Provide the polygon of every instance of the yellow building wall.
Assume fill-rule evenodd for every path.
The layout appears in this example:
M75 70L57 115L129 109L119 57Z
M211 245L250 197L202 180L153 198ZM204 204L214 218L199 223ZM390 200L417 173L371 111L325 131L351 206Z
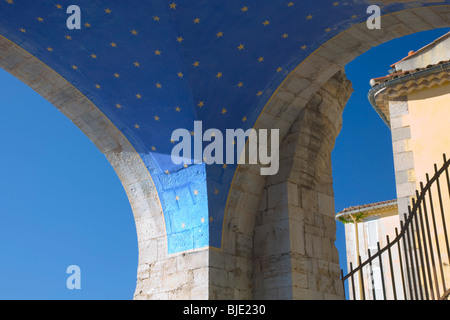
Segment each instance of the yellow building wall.
M448 159L450 156L450 84L432 88L419 91L408 96L408 103L412 148L414 156L414 166L416 181L426 183L425 174L429 173L431 177L434 171L433 166L435 162L439 169L443 162L442 154L446 153Z
M436 163L439 171L443 163L443 153L447 154L447 159L450 158L450 83L442 86L425 89L415 93L408 95L408 100L409 118L411 134L410 142L413 153L414 165L414 171L417 188L420 191L420 182L426 183L426 175L428 172L430 179L434 174L434 164ZM433 190L432 195L436 219L436 222L441 254L445 270L447 285L450 281L450 261L448 256L444 239L443 225L441 219L437 192ZM450 202L445 175L440 180L445 216L445 221L447 225L447 232L450 232ZM432 226L432 221L430 215L431 208L428 204L428 212L430 227ZM433 231L431 237L436 250ZM435 256L436 264L439 257Z

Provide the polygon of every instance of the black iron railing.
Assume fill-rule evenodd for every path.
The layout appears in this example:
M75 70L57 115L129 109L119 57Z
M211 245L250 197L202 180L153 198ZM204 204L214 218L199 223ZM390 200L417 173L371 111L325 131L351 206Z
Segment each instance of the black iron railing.
M420 183L420 191L416 191L416 196L400 224L400 233L395 227L395 238L391 241L386 235L386 245L382 249L378 241L376 250L368 250L366 259L363 263L359 254L356 268L350 261L349 267L350 271L345 277L341 269L341 279L345 288L346 281L348 281L348 294L350 299L369 300L393 299L418 300L441 300L448 299L450 295L450 290L447 286L450 281L450 253L448 236L449 230L446 224L446 212L450 214L450 186L449 171L450 161L443 154L444 164L438 171L436 163L434 167L434 174L431 179L426 175L426 184ZM446 188L448 192L443 192Z

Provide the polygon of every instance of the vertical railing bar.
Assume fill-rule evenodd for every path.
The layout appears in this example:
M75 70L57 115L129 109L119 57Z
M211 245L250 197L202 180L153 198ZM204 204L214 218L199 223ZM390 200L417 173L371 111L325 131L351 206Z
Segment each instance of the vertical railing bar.
M413 258L413 245L411 245L410 230L411 225L410 223L406 229L406 234L408 247L408 251L411 264L410 266L411 270L412 280L412 284L414 287L414 296L415 300L419 300L418 290L415 273L414 263ZM406 214L404 214L405 220L407 220L407 218Z
M447 231L445 216L441 191L439 179L436 179L437 186L438 190L438 195L441 214L442 224L444 232L444 235L447 252L447 257L450 264L450 250ZM448 171L447 167L445 170L447 182L449 193L449 199L450 197L450 184ZM435 174L437 174L437 165L435 164L434 166L435 170ZM446 161L446 157L444 153L444 164Z
M362 292L363 298L362 296L363 300L366 300L365 295L364 276L363 278L363 268L362 268L359 270L360 274L360 280ZM362 263L361 262L361 257L359 254L358 259L359 265L358 265L359 267Z
M431 188L430 187L429 194L429 198L431 214L434 233L435 237L437 253L437 257L439 266L439 271L440 271L443 289L443 293L444 292L446 291L445 278L442 261L440 249L439 240L437 231L436 222L434 211ZM426 174L427 183L429 183L429 176L430 175ZM439 287L439 285L437 282L436 286ZM438 292L438 297L440 297L440 295ZM436 179L437 182L440 179Z
M426 223L427 233L430 250L430 255L434 278L436 291L437 293L437 297L438 299L440 295L439 290L439 286L437 278L436 269L435 263L433 246L431 238L430 226L429 225L427 208L426 204L425 197L424 198L423 205L425 221ZM424 183L420 182L421 193L423 194L424 193L423 184Z
M447 251L447 255L450 265L450 247L449 249L450 244L448 238L447 230L446 225L444 211L442 208L441 213L442 219L445 239ZM450 180L449 176L448 167L445 168L445 172L447 183L447 187L449 195L449 199L450 197ZM447 162L446 156L445 153L443 156L444 162L445 165ZM440 193L439 194L440 201L441 207L442 205L442 199ZM437 183L439 183L438 179L437 178Z
M352 294L353 300L356 300L355 290L355 286L353 273L353 269L352 262L350 262L350 266L351 282Z
M341 279L343 288L344 298L346 301L345 292L345 286L344 273L342 268L341 271Z
M434 293L432 280L430 264L429 261L427 244L426 237L426 233L425 226L423 220L423 216L422 207L420 203L419 203L417 207L418 207L418 211L420 220L422 236L423 241L424 245L425 260L427 269L428 281L430 289L431 299L434 300ZM416 194L418 198L418 192L416 189Z
M406 288L405 283L405 279L403 269L403 265L401 249L400 242L399 240L397 243L397 248L399 257L401 278L402 280L402 287L403 289L404 299L407 300ZM396 238L398 238L398 230L399 229L395 228Z
M393 266L392 256L390 246L390 242L389 237L390 236L386 235L387 244L388 248L388 254L390 270L391 275L392 287L393 294L394 300L397 300L396 286L395 283L395 276Z
M369 269L372 273L372 288L373 300L377 300L376 297L375 287L373 281L373 273L371 257L371 251L372 250L368 249L369 268Z
M408 253L407 255L408 250L406 244L406 238L403 234L402 240L403 246L403 250L405 258L406 269L407 277L408 288L410 295L410 299L413 300L414 300L412 289L412 285L410 272L409 268ZM404 226L403 221L400 221L401 229L403 231L405 227Z
M417 277L418 291L418 298L420 293L420 299L423 300L423 293L421 280L419 263L418 260L418 254L416 244L415 232L414 228L413 219L411 219L410 230L411 230L412 246L415 261ZM411 208L412 207L408 206L408 217L414 218L414 214L412 213Z
M384 272L382 258L382 254L379 254L379 258L380 270L382 286L383 296L384 300L386 300L387 299L386 294L385 283L384 276ZM377 248L379 253L381 250L380 243L378 240L377 244Z
M417 209L414 213L414 221L416 228L417 239L418 249L420 259L422 275L423 284L423 288L425 295L425 299L429 301L429 296L427 283L425 266L424 261L422 247L422 243L420 234L421 226L419 225L418 218ZM415 206L415 199L412 199L412 202L414 208Z

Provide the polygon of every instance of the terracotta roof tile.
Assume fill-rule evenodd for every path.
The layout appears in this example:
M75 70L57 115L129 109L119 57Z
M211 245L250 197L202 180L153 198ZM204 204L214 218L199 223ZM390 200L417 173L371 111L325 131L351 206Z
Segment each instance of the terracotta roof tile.
M382 205L387 204L396 204L397 200L398 199L392 199L394 200L390 200L373 203L370 204L360 205L349 207L344 209L340 212L337 214L341 214L343 213L365 209Z
M449 37L450 36L450 32L436 39L432 42L423 47L416 51L410 50L412 51L409 51L408 55L401 60L391 65L391 68L394 68L396 64L397 64L407 59L420 53L430 47L441 41L445 38Z
M373 87L382 83L393 80L394 79L399 78L406 75L416 73L416 72L431 68L432 67L450 62L450 60L445 60L447 61L441 61L436 64L430 65L425 66L427 67L421 68L416 68L416 69L397 72L392 73L388 75L382 77L372 78L370 81L372 87Z

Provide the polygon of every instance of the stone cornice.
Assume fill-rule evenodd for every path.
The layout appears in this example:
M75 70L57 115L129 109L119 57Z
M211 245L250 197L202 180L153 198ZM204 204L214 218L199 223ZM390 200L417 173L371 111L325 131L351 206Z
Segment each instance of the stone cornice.
M395 100L397 99L422 90L444 85L450 82L450 63L446 63L446 64L434 66L430 68L414 73L410 73L401 77L385 82L380 85L375 87L370 91L373 96L374 108L378 108L378 109L386 119L389 124L390 119L389 114L389 101Z

